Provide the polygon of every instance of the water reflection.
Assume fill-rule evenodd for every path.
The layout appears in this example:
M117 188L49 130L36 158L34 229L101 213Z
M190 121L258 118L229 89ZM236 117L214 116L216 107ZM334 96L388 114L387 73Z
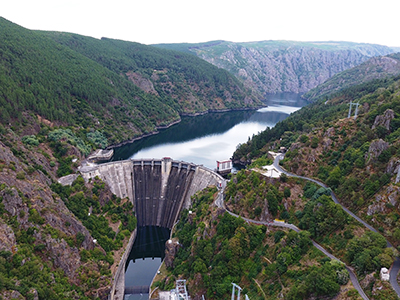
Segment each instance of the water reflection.
M132 158L153 158L172 157L173 159L186 161L204 165L212 169L215 169L215 161L230 158L238 145L245 142L253 135L264 130L267 127L272 127L278 122L283 120L291 113L299 109L307 103L296 94L287 94L269 95L269 100L265 103L269 106L255 111L238 111L222 113L214 113L196 117L184 117L180 123L162 131L158 134L115 149L114 160L118 160Z
M165 255L165 243L169 238L170 234L170 230L166 228L153 226L147 226L143 227L138 227L137 236L134 243L125 266L125 287L140 286L149 286ZM125 295L125 300L131 300L148 299L148 294L137 294L133 295Z

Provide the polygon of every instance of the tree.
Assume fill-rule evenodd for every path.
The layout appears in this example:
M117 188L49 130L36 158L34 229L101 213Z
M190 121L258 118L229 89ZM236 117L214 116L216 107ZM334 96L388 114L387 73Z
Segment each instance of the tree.
M290 188L286 187L284 189L284 196L285 198L289 198L291 196L291 192Z
M269 190L267 194L268 210L269 208L270 213L274 216L276 216L278 211L278 202L277 198L275 194L272 190Z

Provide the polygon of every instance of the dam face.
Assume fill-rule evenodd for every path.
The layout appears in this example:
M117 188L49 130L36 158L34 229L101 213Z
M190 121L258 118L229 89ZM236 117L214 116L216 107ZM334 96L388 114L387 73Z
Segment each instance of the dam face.
M121 198L128 197L134 206L138 223L138 227L147 226L154 226L165 227L171 229L177 219L181 209L190 207L191 203L190 197L198 191L212 185L218 186L224 179L218 174L207 168L190 163L173 160L169 158L155 160L129 160L107 163L90 167L85 167L81 168L80 172L86 181L97 176L107 183L115 195Z
M146 226L154 226L171 229L176 222L182 208L189 208L191 204L191 196L197 192L211 185L219 186L224 180L219 174L205 167L181 161L175 161L169 158L164 158L159 160L151 159L129 160L106 163L99 165L81 167L80 172L84 179L88 181L97 176L107 183L113 193L120 198L128 197L134 206L137 219L137 228L131 237L127 248L121 259L113 280L109 300L124 300L125 286L125 267L129 252L135 240L137 231Z

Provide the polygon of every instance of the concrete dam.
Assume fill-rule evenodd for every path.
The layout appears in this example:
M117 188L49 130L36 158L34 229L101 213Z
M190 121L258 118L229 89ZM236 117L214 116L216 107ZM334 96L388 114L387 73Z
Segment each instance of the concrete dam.
M137 219L138 230L145 226L157 226L171 229L177 221L180 211L191 206L191 197L197 192L211 185L220 186L224 179L221 175L203 166L180 161L176 161L170 158L161 159L133 159L115 162L111 162L93 166L85 166L80 169L80 173L86 181L97 176L107 183L114 194L122 199L128 197L134 206ZM136 229L131 237L114 277L109 297L110 300L124 300L125 286L125 266L131 249L136 237L137 231Z
M188 208L191 204L190 197L197 192L211 185L218 186L224 179L218 174L208 168L190 163L180 161L176 161L169 158L158 159L151 159L129 160L106 163L90 167L85 166L81 168L80 172L86 181L97 176L107 183L113 193L120 198L128 197L134 206L138 223L137 227L148 226L154 226L165 227L171 229L176 221L182 208Z

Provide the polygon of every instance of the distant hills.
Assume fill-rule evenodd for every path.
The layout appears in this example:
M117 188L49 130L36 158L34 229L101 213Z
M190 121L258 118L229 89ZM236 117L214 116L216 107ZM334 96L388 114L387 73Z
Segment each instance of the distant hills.
M236 43L224 41L212 41L207 43L191 44L159 44L154 46L182 51L196 55L217 66L225 69L244 81L246 86L251 87L263 95L267 93L287 92L304 93L320 84L337 73L358 65L372 57L385 55L396 51L385 46L370 44L362 44L347 42L306 42L284 41L266 41L243 43Z
M396 53L394 54L390 54L386 56L374 57L356 67L349 69L334 76L322 84L311 90L304 95L304 98L313 101L320 97L324 97L349 87L374 80L383 79L387 77L399 75L400 73L400 53Z

